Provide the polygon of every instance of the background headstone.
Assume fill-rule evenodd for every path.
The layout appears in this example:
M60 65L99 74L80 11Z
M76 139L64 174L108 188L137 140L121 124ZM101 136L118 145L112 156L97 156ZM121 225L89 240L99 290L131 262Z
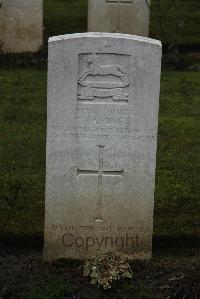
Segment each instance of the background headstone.
M43 35L43 0L0 0L0 51L3 52L19 53L24 52L37 52L42 45Z
M64 257L69 258L82 258L107 252L119 252L127 254L132 258L149 258L151 254L153 219L154 183L156 160L157 132L160 78L161 48L161 42L154 40L130 35L102 33L88 33L67 35L49 38L48 81L48 108L46 193L45 240L44 257L48 260Z
M148 36L149 30L150 4L150 0L89 0L88 5L88 31L93 32L116 32L132 34L143 36Z

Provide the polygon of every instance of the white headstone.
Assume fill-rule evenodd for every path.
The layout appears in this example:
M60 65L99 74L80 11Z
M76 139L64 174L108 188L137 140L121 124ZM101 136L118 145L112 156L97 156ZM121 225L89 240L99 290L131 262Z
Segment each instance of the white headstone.
M159 100L161 49L161 42L154 40L130 35L102 33L88 33L59 36L50 38L49 42L48 79L48 113L46 179L46 202L45 239L44 258L48 260L59 258L76 258L81 259L91 255L96 255L108 252L118 252L126 254L132 258L149 258L151 254L153 219L154 189L154 181L156 161L157 132Z
M89 0L88 5L88 31L93 32L116 32L132 34L143 36L148 36L149 30L150 4L150 0Z
M43 35L43 0L0 0L0 52L22 53L23 52L37 52L42 45Z

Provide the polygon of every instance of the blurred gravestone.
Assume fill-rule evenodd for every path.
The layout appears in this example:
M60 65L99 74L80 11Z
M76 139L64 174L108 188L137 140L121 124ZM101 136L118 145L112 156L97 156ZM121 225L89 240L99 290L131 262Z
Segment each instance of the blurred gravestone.
M17 53L28 52L37 52L42 45L43 35L43 0L0 0L0 51L3 52Z
M60 36L50 38L49 44L48 75L48 106L46 183L45 224L45 241L44 256L46 260L58 258L76 258L81 259L91 255L95 255L110 252L117 252L125 254L132 258L149 258L151 254L153 219L154 183L156 160L157 132L160 78L161 48L160 42L152 39L130 35L106 33L86 33Z
M150 3L150 0L89 0L88 5L88 31L93 32L116 32L133 34L143 36L148 36L149 30Z

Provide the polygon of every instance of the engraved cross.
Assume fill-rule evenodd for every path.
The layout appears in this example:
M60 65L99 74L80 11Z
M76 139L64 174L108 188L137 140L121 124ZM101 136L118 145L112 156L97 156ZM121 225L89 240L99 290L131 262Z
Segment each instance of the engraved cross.
M94 220L97 222L103 221L102 214L102 185L103 177L106 176L120 176L122 177L124 173L124 169L118 170L104 170L104 164L103 157L104 147L106 146L100 145L99 146L99 165L98 170L83 170L79 168L77 168L77 176L86 175L94 175L98 176L98 192L97 211L97 216Z
M129 5L133 3L133 0L106 0L106 3L109 4L114 4L118 5L118 9L117 24L117 28L116 32L120 32L120 17L121 5Z
M115 3L119 4L117 3L125 4L129 4L133 3L133 0L106 0L106 3L113 3L111 4Z

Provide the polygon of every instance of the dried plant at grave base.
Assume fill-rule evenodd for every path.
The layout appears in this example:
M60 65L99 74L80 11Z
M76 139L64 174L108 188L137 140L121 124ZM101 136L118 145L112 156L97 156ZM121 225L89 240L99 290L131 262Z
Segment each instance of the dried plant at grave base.
M84 267L84 276L90 276L91 280L91 284L98 284L96 285L101 286L105 289L107 289L111 288L111 286L112 282L125 278L132 278L133 274L132 270L128 261L128 258L124 256L119 256L109 253L110 254L106 254L99 257L91 257L87 260L86 261Z

